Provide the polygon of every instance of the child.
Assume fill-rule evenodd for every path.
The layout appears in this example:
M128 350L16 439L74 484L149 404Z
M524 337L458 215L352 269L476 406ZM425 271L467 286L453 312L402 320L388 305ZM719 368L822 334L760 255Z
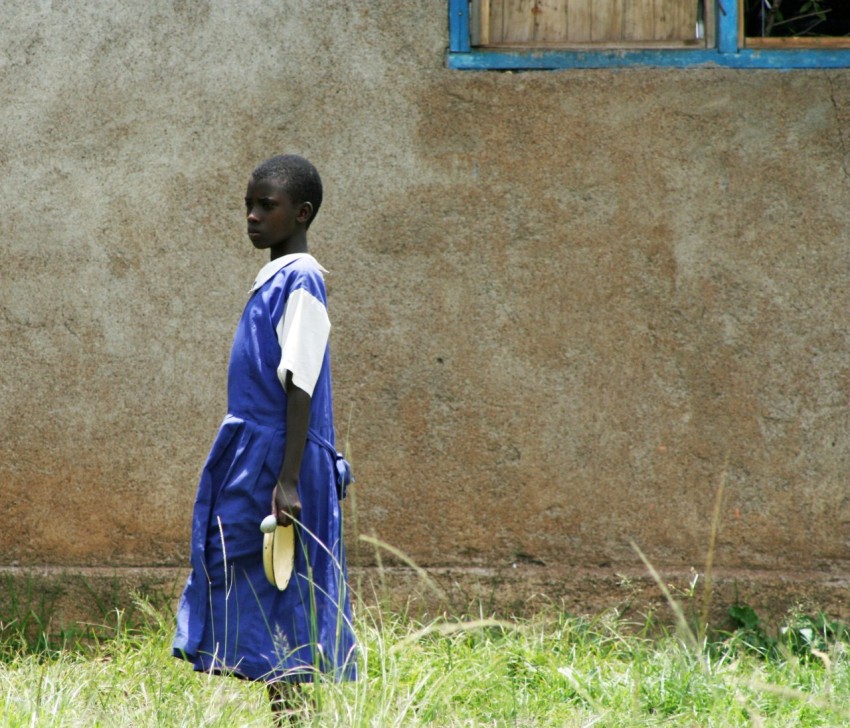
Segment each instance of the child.
M299 684L314 680L321 671L338 680L355 679L354 646L342 538L338 467L346 465L335 451L328 338L330 329L322 266L308 253L307 232L322 202L322 184L315 166L299 156L287 155L270 158L254 170L246 190L247 233L255 248L270 251L271 261L258 272L236 332L228 369L228 410L202 472L193 513L190 575L179 604L173 654L192 662L195 669L265 682L275 709L290 701ZM271 512L280 526L296 523L296 554L292 578L283 592L268 582L263 569L261 520Z

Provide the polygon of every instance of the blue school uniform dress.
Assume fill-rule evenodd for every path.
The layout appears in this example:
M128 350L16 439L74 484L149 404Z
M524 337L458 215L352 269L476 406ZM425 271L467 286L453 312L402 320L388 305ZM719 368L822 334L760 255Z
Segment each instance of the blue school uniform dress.
M335 449L328 339L330 330L322 266L309 254L294 254L275 259L260 270L234 337L228 373L228 409L201 475L193 513L190 575L179 604L173 654L192 662L196 670L225 673L260 681L311 681L324 672L339 680L355 678L355 646L347 587L340 500L344 495L338 478L345 464ZM289 371L293 384L311 394L310 422L298 485L303 510L296 531L296 554L292 578L283 592L268 582L263 568L261 520L270 513L272 493L283 463L287 398L282 385Z

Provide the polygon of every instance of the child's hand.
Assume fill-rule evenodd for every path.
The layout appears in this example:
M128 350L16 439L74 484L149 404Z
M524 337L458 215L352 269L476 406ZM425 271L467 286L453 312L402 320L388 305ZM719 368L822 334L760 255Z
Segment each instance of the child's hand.
M286 483L279 481L273 491L272 506L272 514L276 517L278 525L283 526L288 526L300 517L302 506L298 493L297 484L289 482Z

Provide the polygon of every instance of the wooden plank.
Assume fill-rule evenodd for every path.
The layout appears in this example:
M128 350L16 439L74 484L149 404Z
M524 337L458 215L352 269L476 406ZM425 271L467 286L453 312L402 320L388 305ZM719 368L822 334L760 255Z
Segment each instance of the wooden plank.
M472 46L485 47L490 45L490 4L491 0L472 0L470 3L470 34Z
M503 0L503 14L501 40L505 43L533 41L534 37L534 25L536 0Z
M698 13L698 0L670 0L676 4L675 14L676 18L675 26L677 29L675 39L686 40L692 40L696 39L696 28Z
M653 22L654 21L652 34L654 39L668 39L670 36L670 27L671 19L669 15L669 0L654 0Z
M479 0L479 45L486 46L490 45L491 40L490 13L490 0Z
M490 5L490 23L489 27L490 41L491 45L497 45L502 42L504 11L503 13L504 0L491 0Z
M591 41L612 41L621 40L623 36L623 4L624 0L596 0L592 3L591 26Z
M683 4L692 5L695 9L696 5L696 0L666 0L665 4L668 21L667 35L662 39L680 39L693 36L693 28L689 32L683 29L683 21L687 14Z
M746 37L746 46L750 48L837 48L850 48L850 38L842 36L819 36L815 37L797 36L790 37Z
M715 47L716 43L716 13L715 15L716 3L714 0L704 0L705 24L705 46L709 48Z
M695 33L698 7L697 0L655 0L655 17L654 38L658 40L692 40L696 37ZM706 0L711 3L714 0Z
M623 40L648 41L654 40L654 0L630 0L625 3L624 11Z
M535 25L534 38L539 41L546 42L562 42L566 40L567 34L567 8L568 0L538 0L534 13Z
M745 4L744 0L734 0L735 5L737 12L737 30L738 46L742 48L745 47L747 42L745 30Z
M566 41L574 43L581 43L591 41L591 16L592 0L569 0L567 4L567 32Z

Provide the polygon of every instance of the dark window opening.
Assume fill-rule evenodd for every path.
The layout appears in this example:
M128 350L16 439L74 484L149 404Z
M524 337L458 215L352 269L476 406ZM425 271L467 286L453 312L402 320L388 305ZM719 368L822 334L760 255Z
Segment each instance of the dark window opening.
M744 29L746 38L850 38L850 3L840 0L744 0Z

